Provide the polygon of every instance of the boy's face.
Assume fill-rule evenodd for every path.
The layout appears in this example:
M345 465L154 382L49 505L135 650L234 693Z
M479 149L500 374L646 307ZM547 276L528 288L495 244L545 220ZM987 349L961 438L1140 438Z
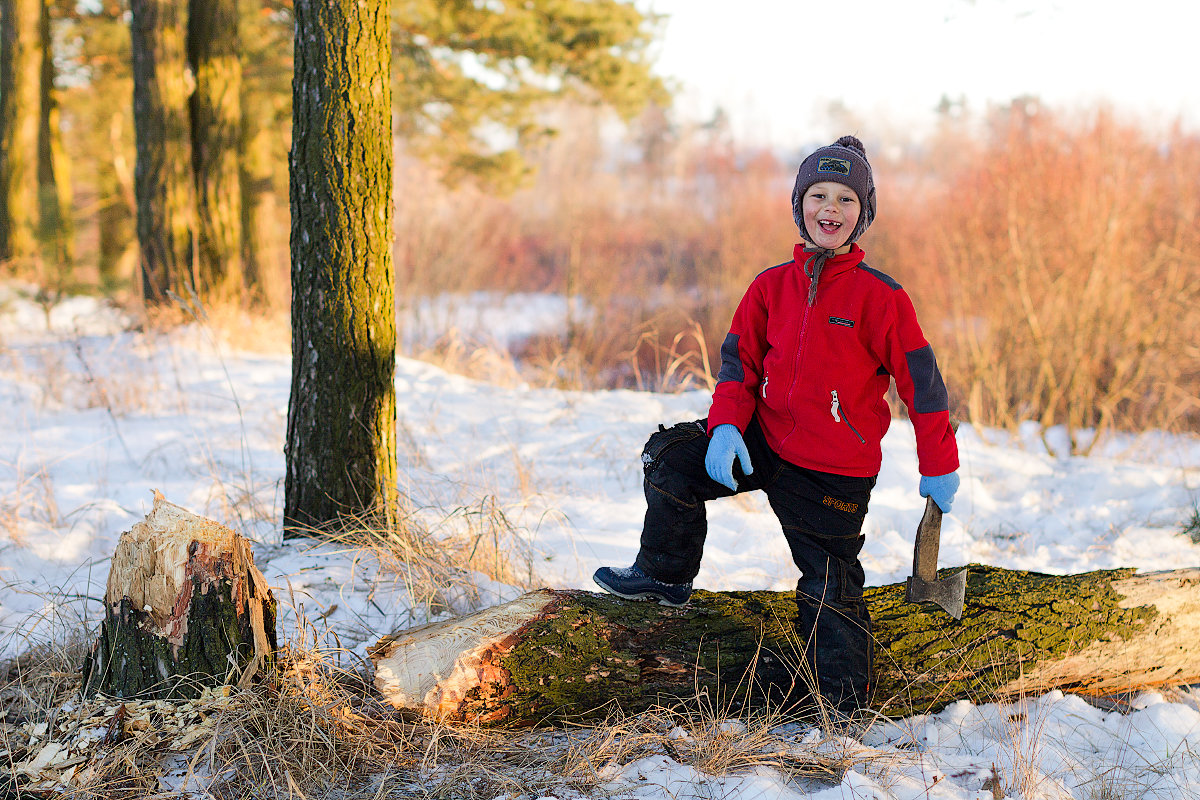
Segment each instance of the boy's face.
M805 227L814 244L825 249L845 252L849 250L848 239L857 225L861 211L861 205L857 194L844 184L828 181L814 184L805 192L802 203L803 216Z

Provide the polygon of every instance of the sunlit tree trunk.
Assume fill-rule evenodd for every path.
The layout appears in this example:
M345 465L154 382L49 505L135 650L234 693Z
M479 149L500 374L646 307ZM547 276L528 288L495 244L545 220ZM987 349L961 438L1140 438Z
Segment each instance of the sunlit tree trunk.
M273 267L280 266L285 240L277 231L278 202L275 192L276 165L282 152L281 117L286 117L285 100L273 86L273 70L265 67L281 57L276 39L268 21L262 16L263 0L241 0L239 35L245 66L242 83L240 152L238 157L242 202L242 261L249 302L253 304L266 302L271 294ZM252 69L259 66L257 74Z
M36 255L35 220L37 201L38 106L41 51L39 45L39 28L42 0L0 0L0 263L7 262L20 269L28 269Z
M392 257L392 175L389 4L346 0L296 0L295 59L293 86L293 143L290 158L293 366L286 449L285 536L336 525L341 518L379 512L393 515L396 472L394 271Z
M239 52L238 0L190 0L188 29L188 52L196 83L191 100L192 120L192 152L197 204L197 270L203 296L241 297L243 281L241 257L242 219L238 158L240 140L242 67Z
M46 280L61 287L70 283L74 266L74 228L71 213L72 194L68 161L63 144L57 91L55 87L56 70L54 66L50 6L48 0L42 4L39 26L39 39L42 53L40 75L40 103L37 174L38 182L38 237L47 266Z
M265 301L268 292L270 264L278 249L272 246L277 207L273 190L274 172L275 139L270 128L274 105L270 97L260 92L248 92L245 97L253 102L253 107L243 110L243 127L239 163L242 192L242 244L241 255L249 301L253 304ZM282 249L282 236L278 241Z
M99 270L101 286L105 291L114 291L127 283L134 271L133 264L136 260L136 239L134 225L136 206L134 199L133 180L124 151L124 133L127 117L120 111L114 111L108 122L108 152L96 160L98 203L97 218L99 257Z
M131 0L131 36L134 70L134 113L136 148L135 184L137 200L137 226L144 294L148 304L161 305L173 302L171 295L189 299L195 291L193 248L195 217L189 137L188 96L189 92L183 4L169 0Z

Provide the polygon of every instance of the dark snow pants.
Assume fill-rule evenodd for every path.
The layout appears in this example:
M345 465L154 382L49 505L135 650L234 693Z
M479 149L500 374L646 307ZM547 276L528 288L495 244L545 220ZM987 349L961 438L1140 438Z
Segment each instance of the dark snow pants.
M753 490L763 490L780 523L793 559L801 574L796 590L797 617L794 624L805 650L809 676L800 676L801 683L812 680L815 689L844 714L867 704L873 683L873 641L870 618L863 596L865 574L858 557L864 542L861 530L876 477L850 477L806 469L784 461L770 448L756 420L752 420L744 436L754 470L746 477L735 460L733 471L739 490L735 492L708 477L704 463L709 440L704 419L659 430L650 437L642 454L647 509L636 564L649 576L668 583L690 582L698 573L707 531L705 502Z

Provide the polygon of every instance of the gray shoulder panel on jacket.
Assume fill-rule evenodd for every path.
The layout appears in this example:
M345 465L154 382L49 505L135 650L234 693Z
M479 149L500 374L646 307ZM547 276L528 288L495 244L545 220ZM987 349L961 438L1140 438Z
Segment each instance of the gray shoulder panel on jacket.
M893 290L898 290L903 287L890 276L863 263L859 265L860 269L876 278Z

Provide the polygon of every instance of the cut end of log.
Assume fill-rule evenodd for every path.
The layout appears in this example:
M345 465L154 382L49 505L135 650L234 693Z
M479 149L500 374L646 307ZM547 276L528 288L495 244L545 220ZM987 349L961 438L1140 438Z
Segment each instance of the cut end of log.
M545 589L524 595L516 600L447 622L425 625L387 637L372 649L371 656L375 663L375 685L378 691L397 708L415 710L434 718L456 713L464 695L482 685L504 686L507 676L497 673L493 656L512 647L521 628L538 618L555 598L554 592Z
M996 691L1000 697L1026 696L1056 688L1096 695L1113 694L1135 690L1193 683L1200 678L1200 652L1184 643L1200 642L1200 568L1139 573L1113 582L1112 589L1121 599L1117 607L1123 609L1154 608L1158 612L1132 635L1113 635L1098 639L1085 638L1074 651L1061 658L1039 663Z

